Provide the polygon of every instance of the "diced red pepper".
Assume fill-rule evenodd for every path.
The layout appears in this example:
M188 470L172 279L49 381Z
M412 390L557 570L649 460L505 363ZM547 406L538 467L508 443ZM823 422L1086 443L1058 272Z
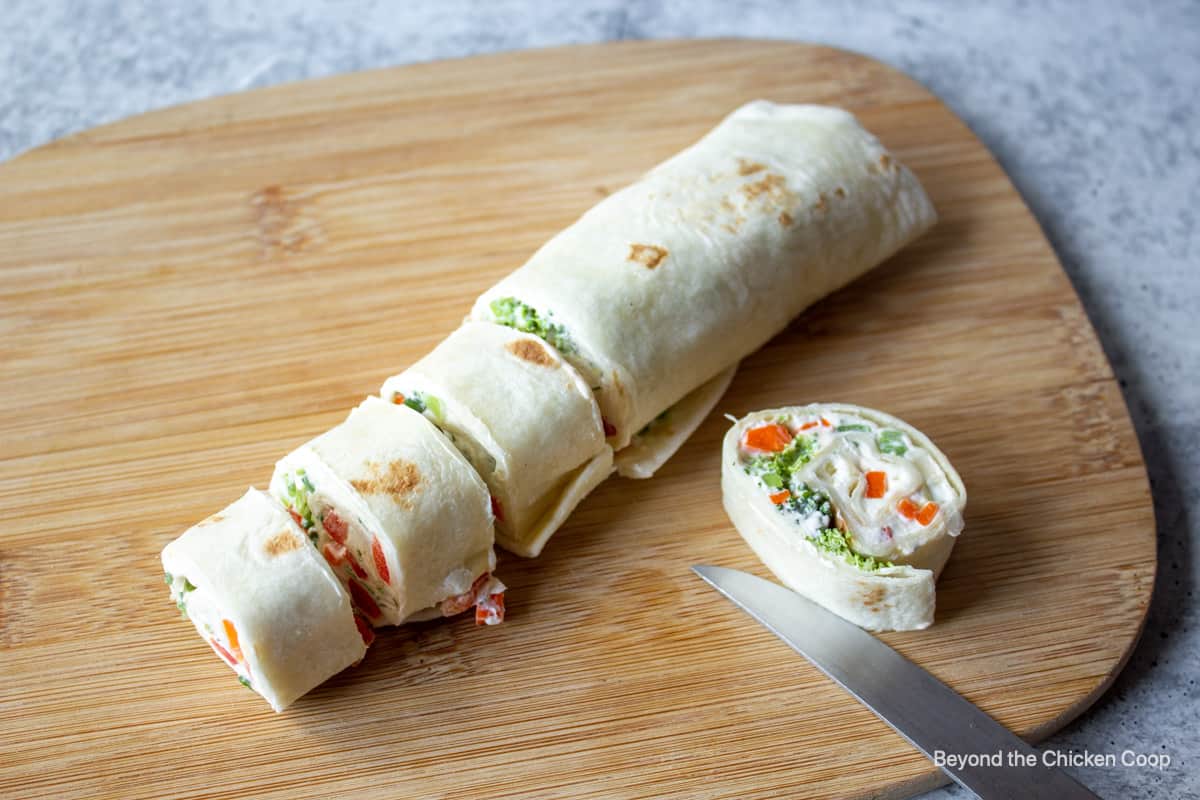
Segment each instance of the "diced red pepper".
M296 524L296 525L302 529L305 529L304 519L295 511L291 509L287 509L289 514Z
M390 583L390 573L385 555L378 537L372 537L372 554L377 573L381 579L386 583Z
M371 619L375 619L381 617L381 612L375 601L363 586L355 580L351 579L349 582L350 593L355 606L360 609Z
M453 616L463 612L475 605L477 596L484 584L490 577L490 573L484 572L477 578L465 593L442 600L441 609L443 616Z
M881 529L881 534L884 539L888 541L892 541L894 537L893 533L893 529L889 526L883 526Z
M329 564L333 567L339 566L347 561L348 551L343 545L333 541L327 541L322 548L322 553Z
M794 437L788 428L780 424L767 424L750 429L745 432L742 439L742 445L747 449L762 452L779 452L785 449Z
M915 518L919 509L914 502L907 498L902 498L897 505L897 508L902 517L910 520Z
M325 530L332 539L343 546L346 542L348 527L347 523L334 510L328 510L322 519L322 524Z
M364 568L359 563L352 552L347 549L346 552L346 558L356 576L361 579L365 579L369 576Z
M928 502L920 509L916 516L917 521L923 526L928 526L936 516L939 509L938 503Z
M785 489L771 494L770 493L769 498L774 505L779 505L787 501L791 496L788 490Z
M505 614L505 607L504 592L491 594L481 602L476 605L475 619L476 625L494 625L503 622Z
M493 494L491 497L491 509L494 517L499 523L504 521L503 509L500 503Z
M223 647L214 639L210 639L209 642L216 652L233 667L236 667L238 662L236 658L228 651Z
M877 499L882 498L886 494L888 482L886 473L882 471L868 471L865 475L867 485L866 492L866 497L872 499Z
M356 626L365 645L370 646L375 639L375 634L373 629L369 623L360 614L354 614L354 618Z
M606 438L610 438L616 435L617 430L607 419L602 417L602 422L604 433Z

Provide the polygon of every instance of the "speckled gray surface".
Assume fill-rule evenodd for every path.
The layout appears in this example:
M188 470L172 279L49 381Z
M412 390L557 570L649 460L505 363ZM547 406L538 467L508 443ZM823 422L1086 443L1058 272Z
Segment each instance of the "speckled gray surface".
M0 38L0 160L68 133L146 110L257 86L351 70L504 50L613 39L724 36L770 37L821 42L863 52L901 68L928 86L966 120L1005 166L1041 222L1079 292L1124 388L1151 475L1159 528L1160 571L1146 635L1113 689L1089 712L1046 744L1060 751L1167 753L1174 761L1168 769L1082 767L1071 771L1108 798L1200 798L1200 688L1196 684L1200 652L1195 599L1200 489L1200 324L1200 272L1196 218L1200 195L1200 3L1176 0L1121 11L1118 3L1018 2L989 5L924 2L746 2L735 0L593 0L556 4L509 0L414 3L209 0L195 2L4 0ZM929 798L966 797L962 790L945 789Z

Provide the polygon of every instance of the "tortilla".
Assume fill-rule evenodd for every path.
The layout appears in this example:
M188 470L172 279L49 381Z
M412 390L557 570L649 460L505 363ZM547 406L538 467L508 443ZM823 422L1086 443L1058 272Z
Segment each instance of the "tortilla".
M323 681L362 659L368 647L354 617L350 597L303 531L277 502L261 491L250 489L241 499L183 533L162 550L162 561L174 599L207 642L238 674L240 681L264 697L277 713Z
M299 518L348 588L356 607L375 625L398 624L417 613L467 594L478 594L483 580L495 567L493 524L488 489L466 460L431 422L412 409L369 396L343 423L302 446L277 463L269 490ZM461 611L457 600L449 605Z
M625 447L637 432L685 396L761 346L812 303L874 267L930 227L937 215L916 178L847 112L835 108L754 101L732 113L699 142L651 170L641 180L608 197L544 245L525 264L482 295L471 310L474 319L498 322L536 333L555 345L594 389L615 450Z
M963 483L945 455L921 432L893 416L862 407L843 404L814 404L755 412L737 421L725 436L722 452L722 493L725 510L747 543L785 585L871 631L925 628L934 621L935 583L964 525L962 516L967 497Z
M410 404L443 430L486 482L493 499L497 543L520 556L537 557L546 542L583 497L611 473L612 451L606 442L600 413L589 385L554 349L537 337L502 326L468 321L417 363L386 381L380 393L386 401Z

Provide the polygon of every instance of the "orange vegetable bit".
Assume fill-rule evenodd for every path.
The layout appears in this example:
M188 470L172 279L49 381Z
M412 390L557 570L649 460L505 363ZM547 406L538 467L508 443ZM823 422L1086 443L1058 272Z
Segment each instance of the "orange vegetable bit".
M390 583L390 572L381 543L377 537L372 537L372 555L377 573L382 581L386 583Z
M939 509L938 504L931 502L927 502L921 508L916 517L917 521L923 526L928 526L936 516Z
M898 510L902 517L910 520L915 518L919 509L909 498L905 498L900 500L897 506Z
M886 473L881 471L870 471L865 474L867 486L866 491L866 497L872 499L878 499L883 497L887 490L888 481Z
M348 551L344 546L333 541L327 541L323 547L322 552L327 562L333 567L339 566L345 562L348 555Z
M785 489L771 494L770 493L769 498L774 505L779 505L787 501L791 496L789 491Z
M223 618L222 622L225 633L230 645L230 649L237 657L240 662L241 659L241 652L237 632L233 623L229 620Z
M475 614L475 625L494 625L503 622L505 614L505 605L504 592L491 594L484 600L476 605Z
M395 404L403 404L406 398L402 393L398 392L393 392L392 402Z
M779 452L785 449L792 440L793 436L789 429L783 425L777 423L759 426L746 431L743 436L742 443L745 448L762 452Z
M815 421L807 422L800 426L799 430L804 431L818 426L819 423Z
M322 524L327 534L335 541L344 545L346 541L348 533L348 524L334 510L328 510L322 519Z
M831 423L826 419L824 417L820 417L820 424L825 427L831 427Z

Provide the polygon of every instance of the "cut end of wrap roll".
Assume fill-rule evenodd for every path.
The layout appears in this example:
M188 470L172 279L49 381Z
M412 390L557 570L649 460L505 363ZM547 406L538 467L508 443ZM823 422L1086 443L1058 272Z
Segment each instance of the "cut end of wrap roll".
M921 432L893 416L859 406L823 403L754 412L737 421L726 435L722 450L722 490L724 507L740 534L783 583L867 630L901 630L925 628L934 621L935 582L963 526L966 491L959 476L943 453Z
M251 488L241 499L193 527L163 548L162 561L173 600L214 652L234 670L240 682L262 696L277 713L327 679L362 659L373 636L368 625L355 618L351 599L304 531L282 507L265 493Z

